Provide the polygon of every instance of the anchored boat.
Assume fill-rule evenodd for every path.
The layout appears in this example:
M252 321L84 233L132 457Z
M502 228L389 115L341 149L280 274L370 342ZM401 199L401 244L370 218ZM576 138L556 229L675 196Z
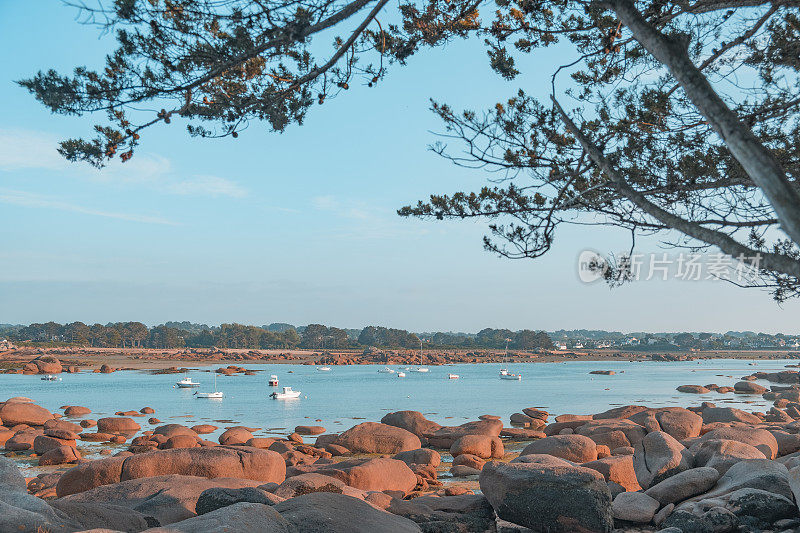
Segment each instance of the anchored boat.
M223 392L217 390L216 379L216 374L215 372L214 381L214 392L201 392L197 391L193 394L195 394L196 398L209 399L222 399L224 395L223 396Z
M282 392L274 392L269 396L275 399L292 399L297 398L301 395L301 391L295 391L290 387L283 387Z
M505 350L503 360L503 368L500 370L499 375L500 379L509 380L521 380L523 375L511 372L507 369L506 365L506 361L508 349L508 344L511 339L506 339Z
M193 381L190 377L186 376L186 377L176 382L176 386L180 388L195 388L200 386L200 383Z

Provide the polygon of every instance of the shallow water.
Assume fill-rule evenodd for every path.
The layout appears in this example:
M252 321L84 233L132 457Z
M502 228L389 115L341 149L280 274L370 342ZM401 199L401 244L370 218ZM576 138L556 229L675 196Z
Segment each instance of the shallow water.
M164 423L177 422L189 425L209 423L222 427L240 424L264 429L260 434L286 434L299 424L323 425L330 433L348 428L362 420L378 421L387 412L405 409L421 411L429 418L445 425L456 425L484 414L500 415L506 422L511 414L527 407L540 407L552 413L596 413L614 406L636 403L651 406L688 406L707 401L754 410L766 410L770 404L759 396L711 393L704 395L678 393L675 389L680 384L705 384L732 385L742 376L758 371L776 371L795 361L785 360L752 362L744 360L702 360L687 362L606 362L529 363L509 365L511 371L523 373L523 381L499 380L500 364L464 364L430 367L430 373L407 372L407 378L377 372L381 365L334 366L330 372L321 372L307 365L240 365L260 372L255 375L217 376L217 387L226 394L223 400L196 399L192 390L172 387L182 376L178 374L153 375L145 371L120 371L109 374L61 374L62 380L55 382L42 381L39 376L0 375L0 397L25 396L56 413L61 405L82 405L92 409L91 419L112 415L117 411L138 410L145 406L153 407L157 413L136 419L146 428L148 416L155 416ZM269 374L278 374L281 383L303 392L301 398L294 400L273 400L267 396L274 390L267 385ZM200 391L213 390L213 366L191 371L188 375L201 383ZM590 370L616 370L616 376L590 375ZM447 373L459 374L461 379L447 380Z

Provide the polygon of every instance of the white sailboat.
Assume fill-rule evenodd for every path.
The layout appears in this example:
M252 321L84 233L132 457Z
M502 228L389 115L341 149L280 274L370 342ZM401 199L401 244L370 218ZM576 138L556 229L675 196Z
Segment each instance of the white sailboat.
M423 357L422 344L422 339L420 339L420 365L419 367L410 369L410 371L420 373L425 373L430 372L428 368L424 366L422 366Z
M511 339L506 339L506 343L504 355L503 360L503 368L500 369L499 375L500 379L509 380L521 380L523 375L516 373L510 372L507 367L506 361L508 349L508 344Z
M401 372L397 372L397 377L400 378L405 378L406 376L405 372L399 371Z
M196 398L201 399L199 398L208 399L222 399L224 395L223 396L223 392L217 390L216 379L216 372L214 378L214 392L201 392L197 391L193 394L195 394Z
M323 367L317 367L316 369L317 371L326 372L331 371L331 367L325 366L321 366Z
M392 374L396 372L395 370L388 367L384 367L384 368L378 370L379 373L383 373Z

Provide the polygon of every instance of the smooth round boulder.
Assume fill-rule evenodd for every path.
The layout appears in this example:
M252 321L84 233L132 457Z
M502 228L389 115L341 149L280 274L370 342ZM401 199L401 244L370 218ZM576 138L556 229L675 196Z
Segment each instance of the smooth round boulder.
M748 444L737 441L725 439L706 439L692 445L690 451L693 453L695 466L707 466L715 469L722 475L735 464L741 461L751 459L764 459L763 452Z
M219 436L218 441L221 445L246 445L247 442L254 437L248 428L239 426L237 427L233 427L228 429Z
M317 435L325 433L326 429L321 426L300 425L295 427L295 432L300 435Z
M58 446L60 447L50 449L39 457L39 466L45 466L58 465L77 462L82 458L79 452L74 447L68 446Z
M777 441L774 435L765 429L746 427L722 427L706 433L702 436L702 440L720 439L736 441L751 445L763 453L767 459L776 459L779 449Z
M33 449L36 454L41 455L53 449L63 446L68 446L74 448L76 444L75 440L66 440L44 435L38 435L34 438L33 445Z
M235 448L219 446L182 449L159 450L137 454L127 457L115 457L97 460L72 468L62 475L57 486L57 493L59 497L70 494L87 491L96 487L128 480L161 476L172 474L210 478L231 478L280 483L285 479L286 467L284 460L279 454L271 451L252 448Z
M641 492L622 492L615 497L612 504L612 511L614 519L633 523L646 524L650 523L660 506L659 502L653 498Z
M645 489L671 476L690 468L690 455L682 444L665 432L657 431L647 434L641 442L636 445L633 457L635 472L640 485Z
M602 474L594 470L573 465L562 459L547 455L526 455L507 463L494 461L486 464L480 474L479 481L481 490L500 518L536 531L547 531L553 533L570 533L578 531L609 532L614 528L611 506L611 495Z
M163 444L159 445L159 448L164 449L171 449L194 448L199 446L199 439L194 436L183 434L177 434L168 438Z
M82 428L80 425L63 420L52 419L45 422L44 427L45 431L50 430L65 430L76 434L81 432Z
M741 394L757 394L759 395L767 392L767 388L758 384L748 381L739 381L734 386L734 391Z
M64 409L64 413L66 417L74 418L89 415L92 411L86 407L80 406L69 406Z
M499 437L484 435L466 435L456 440L450 448L450 454L454 457L463 454L469 454L477 456L483 459L502 458L505 454L504 447L502 442Z
M377 458L373 459L351 459L323 466L315 472L339 479L351 487L369 491L395 491L407 494L411 492L417 484L417 477L407 464L402 461L386 458Z
M549 455L577 463L584 463L597 460L597 445L592 439L586 436L585 435L560 435L550 436L533 442L526 446L520 454L522 456L534 454L544 454Z
M468 454L463 454L454 458L452 462L452 467L459 466L464 466L480 471L485 466L486 462L481 458L474 455Z
M168 424L156 427L153 431L153 435L162 435L168 439L175 436L182 435L188 436L196 438L198 437L197 433L192 429L180 424Z
M97 431L103 433L134 433L140 430L141 426L132 419L128 417L105 417L97 420Z
M660 427L660 429L679 441L696 437L700 435L703 423L703 417L686 409L678 408L668 408L656 412L655 417Z
M425 465L429 465L435 468L441 464L441 455L437 451L427 448L422 448L415 450L411 450L398 453L393 458L404 462L409 465L416 464Z
M441 428L442 426L424 417L421 412L413 411L397 411L386 415L381 419L381 423L401 428L406 430L420 437L426 434L434 432Z
M204 434L208 434L212 433L218 429L218 427L213 425L205 424L201 424L190 427L192 431L199 435Z
M42 426L49 420L54 418L53 414L46 409L33 403L25 402L7 402L0 405L0 418L5 426L11 428L19 424L25 424L31 426Z
M701 494L709 490L714 486L721 475L716 469L709 467L698 467L681 472L663 480L647 489L644 493L656 500L662 505L675 504L696 495Z
M404 451L415 450L421 448L420 439L413 433L401 428L382 423L366 422L357 425L339 435L335 443L353 452L387 454L396 454Z
M761 418L736 408L724 407L707 407L700 413L703 419L704 424L738 422L742 422L746 424L761 424Z
M680 385L676 390L680 392L686 393L699 394L705 394L710 392L710 390L700 385Z

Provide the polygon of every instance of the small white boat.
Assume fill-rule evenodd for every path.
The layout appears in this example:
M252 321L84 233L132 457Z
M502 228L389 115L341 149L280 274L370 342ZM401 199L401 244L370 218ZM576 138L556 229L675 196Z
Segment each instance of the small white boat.
M378 371L379 373L383 373L392 374L396 372L395 370L388 367L384 367L383 369L379 369Z
M453 373L449 374L448 375L448 379L452 379L451 380L455 379L459 379L460 376L456 374L451 374Z
M425 373L429 372L429 369L426 367L418 367L410 370L410 371L418 373Z
M48 375L42 377L39 379L46 381L61 381L61 378L53 375L48 374Z
M331 371L331 367L325 366L321 367L317 367L316 370L319 371L324 372Z
M406 376L405 372L404 372L400 371L402 372L397 372L397 377L402 378L406 377Z
M271 375L268 382L268 385L272 387L277 387L279 383L279 381L277 375Z
M200 386L200 383L194 381L188 376L176 382L176 386L180 388L195 388Z
M198 398L215 399L221 399L224 397L223 392L219 391L215 391L213 392L195 392L195 396Z
M511 372L505 367L500 370L499 375L500 379L509 380L521 380L523 375ZM506 343L505 348L503 359L503 363L505 366L508 352L508 344L511 339L506 339Z
M283 387L282 392L274 392L269 396L275 399L292 399L297 398L301 395L301 391L295 391L290 387Z
M194 394L196 398L201 399L199 398L208 399L222 399L224 395L222 391L217 391L216 378L216 374L215 372L214 381L214 392L202 392L196 391Z

